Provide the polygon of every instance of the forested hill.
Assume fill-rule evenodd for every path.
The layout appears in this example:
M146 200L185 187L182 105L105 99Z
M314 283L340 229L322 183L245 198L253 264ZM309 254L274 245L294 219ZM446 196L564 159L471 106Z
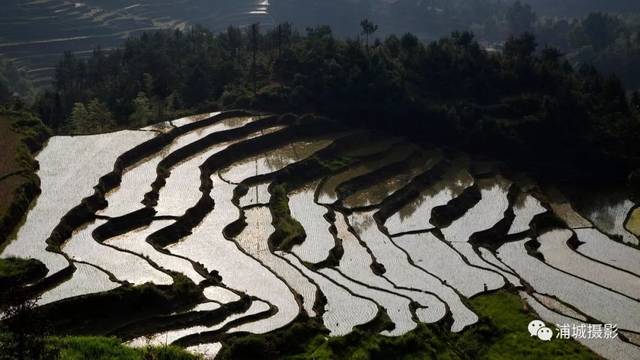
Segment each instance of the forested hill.
M640 11L640 2L633 0L564 0L560 1L554 0L527 0L526 2L532 5L536 11L543 15L552 16L580 17L592 12L602 12L621 13L636 12Z
M243 31L231 28L219 35L199 28L188 31L157 32L129 39L123 48L109 53L97 51L87 60L80 60L69 54L58 64L54 88L39 99L36 106L44 122L58 132L84 133L139 126L171 117L182 109L254 108L282 112L313 112L339 119L352 125L380 129L406 135L420 141L434 141L502 158L552 176L589 174L588 179L620 179L638 166L640 125L639 119L640 97L637 93L628 100L618 78L604 77L589 66L574 70L553 48L536 49L535 39L529 35L509 39L502 53L488 52L482 49L470 33L459 33L425 45L414 35L390 36L383 40L374 40L375 25L364 24L369 36L363 34L361 41L336 39L329 27L315 27L300 35L285 24L262 34L257 27Z
M87 55L97 46L107 49L121 46L127 37L140 35L144 31L167 29L185 29L198 23L213 31L221 31L230 25L244 27L256 22L268 28L282 22L294 22L299 31L322 24L330 25L337 37L356 37L359 32L358 22L365 17L379 24L379 35L412 33L422 40L436 40L456 30L473 32L484 46L499 48L509 35L527 31L535 34L541 43L561 48L573 63L594 63L599 70L618 74L632 90L640 87L640 77L635 70L640 62L638 39L638 15L640 11L640 2L633 0L425 0L273 0L269 1L249 0L184 0L179 2L167 0L87 0L80 2L61 0L28 1L20 0L3 0L0 15L0 52L27 71L29 77L38 88L48 86L53 76L52 67L65 51L72 51L81 56ZM603 48L600 40L593 42L581 32L582 26L591 13L606 14L612 18L605 21L589 21L590 32L607 38L607 47Z

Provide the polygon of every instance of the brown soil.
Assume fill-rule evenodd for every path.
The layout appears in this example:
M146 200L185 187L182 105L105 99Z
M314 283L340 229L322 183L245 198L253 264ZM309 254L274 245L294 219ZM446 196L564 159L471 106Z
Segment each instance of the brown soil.
M4 179L5 180L0 181L0 218L2 218L10 207L12 203L17 190L25 181L23 177L19 175L15 175Z
M11 123L7 118L0 116L0 178L6 175L20 170L16 157L16 152L19 141L20 135L15 133L12 128ZM0 203L7 198L1 197L0 196ZM0 184L2 187L3 180Z

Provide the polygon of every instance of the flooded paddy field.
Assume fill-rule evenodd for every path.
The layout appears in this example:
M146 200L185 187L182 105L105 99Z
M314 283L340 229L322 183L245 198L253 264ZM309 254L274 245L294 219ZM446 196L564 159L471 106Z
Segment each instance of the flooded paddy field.
M542 245L537 249L544 257L546 263L562 271L577 275L582 278L598 284L602 286L637 299L640 298L640 286L638 286L640 277L621 271L601 263L586 258L580 254L573 251L567 243L573 234L568 230L555 230L539 236L538 240Z
M640 243L637 235L628 230L625 226L625 222L633 215L631 212L635 205L631 200L624 198L612 202L611 199L606 199L600 198L587 205L585 210L586 216L599 230L607 234L620 237L623 242L636 245Z
M466 189L474 183L474 181L470 174L463 168L454 167L446 173L440 181L433 186L426 189L414 200L409 203L399 210L386 221L385 226L391 234L403 233L433 228L429 221L431 218L431 213L434 208L444 205L461 194Z
M626 329L637 332L640 328L640 304L637 300L603 287L579 277L580 274L572 274L559 270L528 254L525 248L525 240L505 244L498 251L498 257L517 272L521 278L542 294L551 295L602 322L616 323L622 329Z
M65 136L52 138L36 159L41 164L37 174L41 182L42 193L28 214L24 225L20 228L16 240L10 243L1 253L2 257L14 256L31 257L41 261L47 266L50 276L64 268L69 264L62 256L45 250L47 245L46 241L55 227L66 213L86 197L92 195L100 177L112 170L117 157L129 149L154 137L153 133L134 131L123 131L114 133L88 136ZM66 192L60 189L74 189Z
M509 207L509 203L507 197L510 185L509 181L500 177L488 180L483 180L478 183L480 190L481 197L479 202L465 213L461 218L455 221L449 226L442 230L444 236L447 241L454 242L467 242L473 234L479 232L489 229L504 217L504 213Z
M327 208L317 204L314 201L317 183L314 183L290 195L289 200L290 209L294 218L299 221L305 230L306 238L302 244L293 247L292 251L305 262L318 263L324 260L328 257L331 250L335 245L335 241L329 230L329 222L327 222L325 217L328 212Z
M535 216L546 212L548 210L542 206L539 200L534 197L534 196L522 194L517 199L513 209L515 217L513 222L509 230L508 234L517 234L529 230L530 224Z
M437 238L432 233L423 233L419 234L405 235L394 239L394 241L408 253L417 266L437 276L445 281L467 297L489 290L501 288L504 284L504 279L498 274L494 272L471 266L465 262L463 258L456 250Z
M412 332L424 323L436 323L447 331L462 334L483 321L469 301L497 291L510 291L546 322L615 324L630 335L612 342L586 341L582 344L609 359L632 359L640 348L626 340L640 331L640 250L633 245L638 233L638 206L627 198L613 204L577 205L557 193L550 195L519 188L517 181L495 169L480 172L471 157L461 162L460 155L373 135L361 147L353 145L343 129L304 126L294 122L260 122L269 118L256 114L210 113L181 119L143 131L125 131L88 137L54 137L38 156L42 193L13 240L2 252L1 257L18 256L39 259L47 266L49 276L66 273L38 291L38 305L43 307L150 286L163 290L188 286L198 291L189 304L111 330L133 346L173 343L195 352L214 355L223 349L225 336L242 333L264 334L284 329L304 319L314 319L325 328L327 336L342 336L384 320L391 325L377 332L391 338Z
M168 275L155 268L141 256L136 254L124 251L106 244L102 244L94 238L93 233L99 225L103 225L106 221L100 220L96 222L76 231L72 236L61 248L62 252L67 254L72 260L86 262L92 264L112 274L116 279L138 285L150 282L160 285L168 285L172 283L172 278Z
M640 250L631 248L623 244L611 241L609 237L595 229L577 229L575 232L580 243L576 250L579 253L589 258L632 273L640 277Z

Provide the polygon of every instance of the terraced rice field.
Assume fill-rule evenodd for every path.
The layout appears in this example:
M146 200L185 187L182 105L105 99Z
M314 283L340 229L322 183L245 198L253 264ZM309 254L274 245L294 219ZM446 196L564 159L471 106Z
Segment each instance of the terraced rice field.
M133 346L173 343L212 357L221 349L221 335L238 332L266 333L285 327L303 315L320 319L332 337L345 335L385 314L395 326L380 333L390 337L403 335L423 323L447 322L450 331L460 332L480 320L465 299L512 285L541 319L554 323L615 323L627 336L611 341L583 341L585 345L606 359L636 359L640 348L628 341L640 332L640 250L632 246L637 213L631 201L583 214L562 198L530 193L496 169L478 172L473 159L461 160L460 156L370 134L366 146L354 140L364 135L335 126L300 124L287 118L233 112L207 114L178 120L152 128L86 137L54 137L38 157L43 191L14 240L1 255L31 257L42 260L49 269L39 305L63 303L130 286L148 283L169 287L182 280L194 283L202 294L188 309L161 315L148 322L113 330ZM553 227L538 233L536 224L544 218L557 218ZM602 212L615 221L605 223Z
M445 205L450 201L460 195L464 190L473 185L473 179L464 168L460 168L452 167L452 169L446 173L440 181L434 185L425 189L418 198L410 202L395 213L386 221L385 226L390 234L398 234L404 232L427 230L434 227L430 224L431 214L432 210L436 207Z
M516 201L513 209L515 217L513 223L512 223L508 233L509 235L521 233L526 231L529 229L529 225L534 217L547 211L541 204L540 201L533 196L524 194L521 194Z
M269 13L269 2L264 0L221 0L210 2L187 0L178 2L165 0L117 0L88 0L75 2L64 0L41 0L35 1L5 0L0 15L0 54L15 61L18 66L27 70L31 78L43 85L53 77L55 64L65 51L72 51L80 56L89 54L97 47L108 50L121 45L127 37L147 31L166 29L184 29L192 25L200 24L217 31L222 31L231 25L242 26L258 22L268 26L275 22Z
M621 237L624 242L636 245L640 243L637 236L625 228L625 223L631 210L635 207L634 203L628 199L622 199L613 203L600 203L591 204L590 208L587 212L587 218L601 231L608 234ZM599 201L604 202L604 200Z

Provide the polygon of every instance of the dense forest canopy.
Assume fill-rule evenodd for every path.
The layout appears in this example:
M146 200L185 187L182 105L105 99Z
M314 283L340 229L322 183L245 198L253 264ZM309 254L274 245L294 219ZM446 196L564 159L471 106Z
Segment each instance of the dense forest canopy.
M275 0L266 3L250 0L186 0L179 2L168 0L153 1L149 0L89 0L77 3L60 0L49 0L45 3L10 0L3 3L3 12L0 16L0 51L28 71L29 77L38 86L46 87L53 77L53 66L66 50L85 55L97 47L109 49L121 46L128 36L139 36L142 32L164 29L183 29L199 24L214 32L224 31L229 25L243 27L259 22L264 27L273 27L276 23L291 22L299 32L320 25L330 26L334 35L341 38L354 38L360 31L358 24L365 17L379 25L378 36L385 36L410 32L425 41L434 41L455 31L471 31L483 46L499 49L509 36L529 32L534 33L540 44L559 48L575 64L594 64L598 70L607 73L615 72L629 89L636 89L640 83L640 75L636 74L637 60L637 45L624 41L637 38L639 3L628 0L569 0L565 1L531 0ZM606 13L620 23L619 29L605 36L613 40L611 46L602 47L599 40L592 47L588 38L577 36L584 21L597 12ZM608 30L600 25L603 35Z
M532 5L536 11L544 15L554 16L575 17L580 17L592 12L606 12L619 13L640 12L640 2L633 0L564 0L560 1L554 0L526 0L526 2Z
M291 21L303 28L320 24L329 24L337 35L350 36L357 32L357 20L365 16L380 24L383 34L411 32L425 39L435 39L456 30L471 30L484 40L497 41L505 39L505 33L513 29L511 25L521 25L513 22L510 14L513 9L527 4L538 16L546 18L583 18L590 13L599 12L618 14L638 14L640 10L640 3L633 0L564 0L560 1L542 0L408 0L388 1L383 0L359 1L331 0L327 1L309 0L271 0L270 12L275 19L281 21ZM527 18L518 20L523 20L522 26L527 26Z
M633 16L625 16L602 13L590 13L583 18L574 20L543 18L539 18L531 28L531 32L535 33L541 43L550 45L559 49L573 65L587 64L592 65L605 74L615 74L623 80L625 86L629 89L638 89L640 85L640 34L640 18Z
M282 0L269 5L272 18L298 17L300 23L265 24L216 32L200 26L178 30L149 31L128 38L121 48L97 49L88 55L65 54L55 69L53 86L39 95L33 106L46 124L58 133L91 133L144 125L192 111L238 107L248 107L271 111L314 112L343 120L353 125L393 131L423 140L435 140L502 157L535 162L542 167L551 166L576 175L596 162L622 176L638 166L638 114L640 107L640 67L640 22L631 3L621 1L608 3L606 10L619 13L590 13L581 18L553 16L555 10L543 8L544 1L457 0L407 1L305 1L303 6ZM28 97L33 94L32 87L12 61L0 60L0 95L5 103L16 94ZM464 30L427 42L423 40L448 31L453 26ZM373 15L366 21L350 21L361 12ZM564 3L571 14L576 14L578 4ZM314 25L326 18L337 27ZM125 0L111 7L114 11L127 4ZM193 2L185 11L206 5ZM544 149L537 146L540 138L546 139ZM107 6L97 1L89 5ZM316 16L304 17L305 11Z
M593 67L585 66L575 69L554 48L538 47L535 38L528 34L510 38L501 52L484 51L470 32L457 32L448 37L424 45L415 35L390 36L378 41L372 32L369 46L365 45L366 30L359 39L337 39L327 26L309 28L305 33L298 33L288 23L266 31L255 26L243 31L233 27L218 35L200 27L187 31L156 32L129 39L123 48L108 53L97 49L87 61L67 54L57 67L55 85L38 100L37 107L44 122L53 129L80 133L143 125L173 116L179 109L231 108L244 107L281 112L313 112L339 119L352 125L391 131L423 141L437 141L543 168L566 173L592 172L595 166L611 178L619 178L638 165L640 125L638 114L640 98L636 93L628 99L618 77L600 75Z

